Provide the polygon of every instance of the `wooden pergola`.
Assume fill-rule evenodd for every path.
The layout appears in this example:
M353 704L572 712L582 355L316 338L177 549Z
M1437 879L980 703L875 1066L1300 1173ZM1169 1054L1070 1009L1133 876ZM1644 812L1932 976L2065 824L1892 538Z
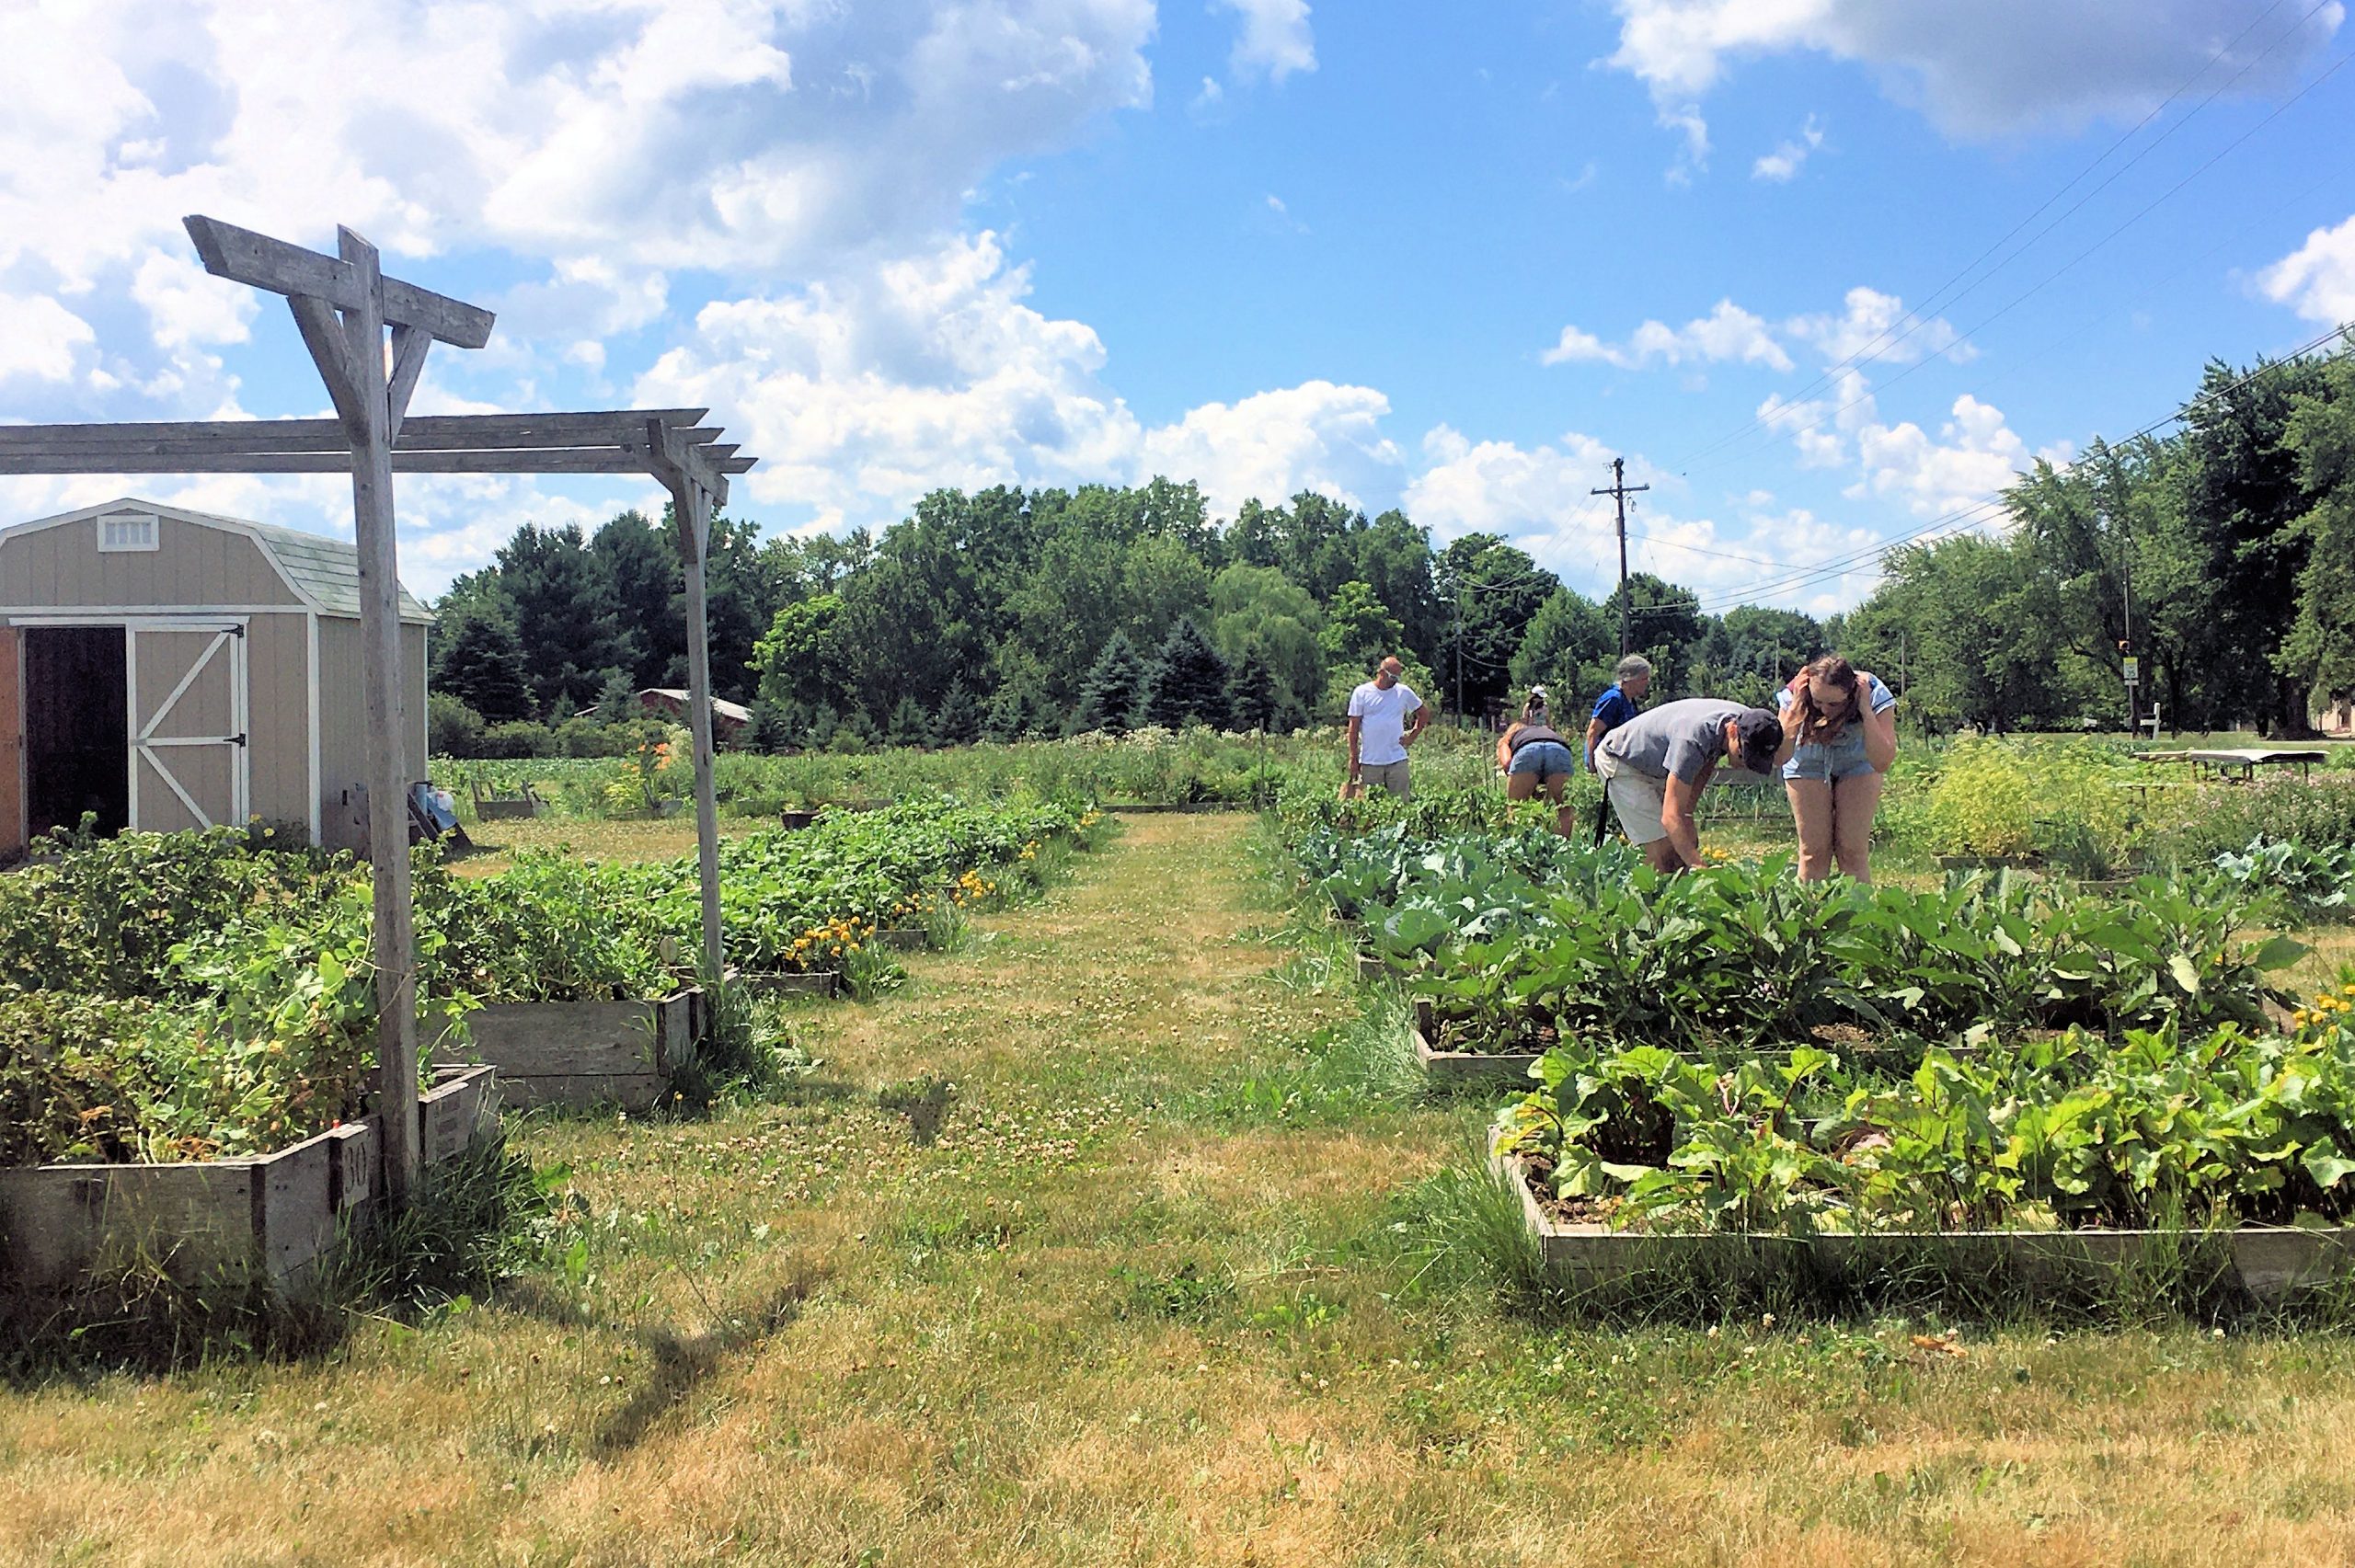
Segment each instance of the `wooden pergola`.
M208 272L284 296L337 411L334 418L0 427L0 475L50 475L350 472L361 592L379 1070L386 1192L399 1203L419 1173L417 979L408 843L408 807L397 727L402 704L393 474L646 474L671 491L685 578L690 692L704 963L717 976L721 950L706 578L710 517L727 498L729 477L754 465L695 408L405 418L431 343L479 349L492 331L492 313L382 274L376 248L350 229L339 229L339 254L330 257L199 215L184 223Z

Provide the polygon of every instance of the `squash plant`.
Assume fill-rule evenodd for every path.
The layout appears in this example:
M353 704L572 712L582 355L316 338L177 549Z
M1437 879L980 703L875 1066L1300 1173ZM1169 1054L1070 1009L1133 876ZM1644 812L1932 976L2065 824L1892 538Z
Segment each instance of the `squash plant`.
M1930 1047L1912 1073L1891 1080L1814 1047L1713 1060L1568 1042L1541 1060L1540 1086L1501 1114L1495 1139L1499 1150L1523 1156L1545 1192L1572 1216L1624 1228L1663 1231L2136 1228L2163 1223L2340 1224L2355 1217L2355 1027L2347 1010L2326 1010L2287 1035L2231 1024L2193 1032L2172 1023L2112 1042L2078 1029L2050 1036L1994 1040L1973 1057Z

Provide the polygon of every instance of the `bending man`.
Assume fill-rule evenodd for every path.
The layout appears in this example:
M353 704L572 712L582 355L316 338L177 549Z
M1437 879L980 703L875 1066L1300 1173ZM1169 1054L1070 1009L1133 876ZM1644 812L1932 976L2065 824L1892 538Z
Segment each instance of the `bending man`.
M1695 698L1665 704L1626 722L1605 737L1596 750L1596 771L1603 782L1607 798L1629 840L1644 850L1650 864L1661 871L1698 868L1703 863L1694 811L1699 796L1721 762L1761 775L1773 775L1790 754L1792 741L1775 713L1714 699Z

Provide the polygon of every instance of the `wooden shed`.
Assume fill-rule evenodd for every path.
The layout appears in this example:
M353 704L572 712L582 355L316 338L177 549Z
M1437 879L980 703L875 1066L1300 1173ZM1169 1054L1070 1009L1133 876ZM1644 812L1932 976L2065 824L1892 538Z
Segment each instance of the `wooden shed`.
M339 837L330 819L366 777L357 553L351 544L305 532L131 498L0 529L0 854L95 811L102 830L174 830L259 819L304 829L315 842ZM424 704L429 612L402 592L404 778L423 779L427 754Z

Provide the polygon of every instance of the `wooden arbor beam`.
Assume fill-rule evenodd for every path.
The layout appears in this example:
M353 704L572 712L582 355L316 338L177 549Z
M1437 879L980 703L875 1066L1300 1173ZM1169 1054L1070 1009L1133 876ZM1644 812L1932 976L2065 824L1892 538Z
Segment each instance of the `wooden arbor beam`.
M651 474L672 492L686 576L705 965L718 975L720 938L705 571L711 510L727 498L728 477L755 465L694 409L406 418L431 342L480 348L494 325L491 313L383 275L375 247L346 228L333 258L198 215L184 222L210 273L283 294L337 411L337 418L0 427L0 475L350 471L359 549L378 990L378 1060L387 1196L403 1200L419 1174L413 916L408 877L406 790L397 750L400 689L396 561L391 482L394 472Z
M392 452L395 472L652 474L669 483L655 468L653 452L681 446L708 476L744 472L754 464L732 444L721 443L722 429L695 424L709 412L706 408L557 414L408 417L402 420ZM259 472L286 473L340 471L349 465L349 433L339 418L0 427L0 474ZM658 442L647 433L657 425L665 433Z

